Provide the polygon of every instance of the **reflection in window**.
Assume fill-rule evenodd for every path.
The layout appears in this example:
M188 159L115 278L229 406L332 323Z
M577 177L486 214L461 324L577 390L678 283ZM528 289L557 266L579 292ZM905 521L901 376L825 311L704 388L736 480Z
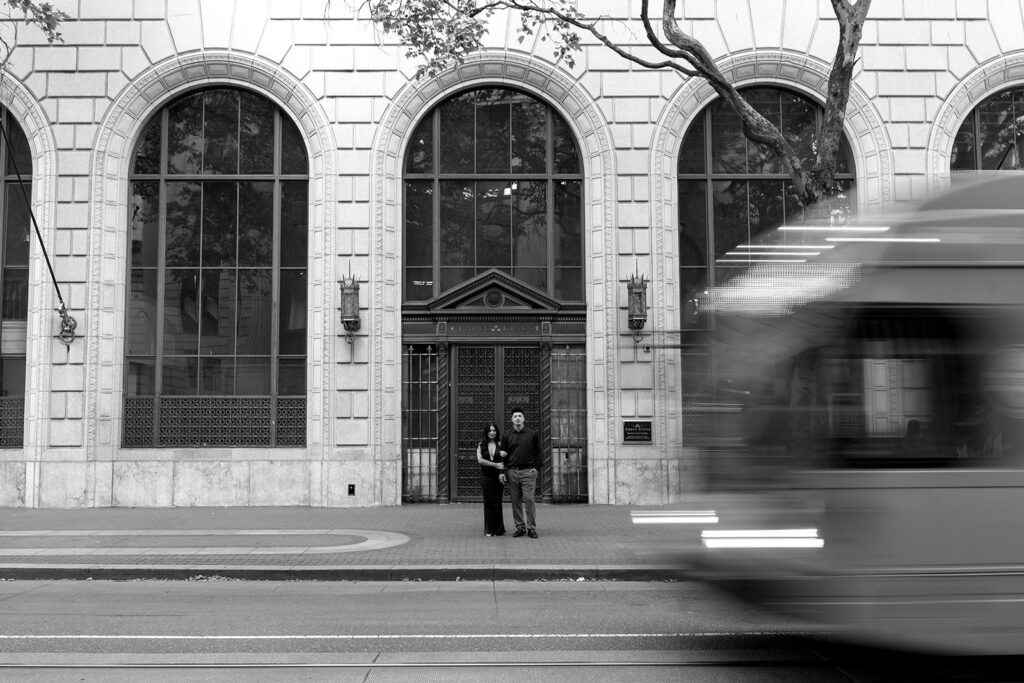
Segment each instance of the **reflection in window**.
M285 396L305 396L308 180L305 146L294 124L267 99L239 89L217 88L189 94L171 103L152 118L138 142L130 179L130 268L126 328L126 445L280 445L305 440L304 423L296 436L282 438L280 406ZM203 409L211 424L224 426L225 443L216 436L191 437L187 408L169 397L223 396ZM134 407L151 405L158 416L144 415L132 424Z
M439 105L414 131L405 159L405 301L426 301L489 269L498 269L560 300L581 301L583 296L581 169L577 150L567 123L548 106L524 93L507 89L488 88L468 91Z
M695 305L698 295L706 286L722 284L751 264L726 257L730 250L779 225L804 220L804 211L779 160L743 135L739 118L726 103L717 99L696 118L683 139L678 160L679 252L684 368L688 392L701 393L710 367L706 354L706 322L697 318ZM799 94L775 88L749 88L742 92L753 107L779 128L807 165L813 164L815 138L822 124L823 108ZM852 210L853 169L848 145L844 139L840 149L836 179L843 192L839 197L844 213Z
M967 117L956 134L950 159L950 169L954 171L963 170L1021 170L1024 166L1021 156L1021 146L1024 142L1024 88L1014 88L997 93L982 101Z
M0 177L0 216L2 220L2 240L0 244L0 364L0 447L21 447L23 443L26 343L26 323L28 307L29 257L32 237L30 212L32 167L31 153L23 131L6 110L0 112L0 122L6 133L6 138L0 138L0 168L4 169Z

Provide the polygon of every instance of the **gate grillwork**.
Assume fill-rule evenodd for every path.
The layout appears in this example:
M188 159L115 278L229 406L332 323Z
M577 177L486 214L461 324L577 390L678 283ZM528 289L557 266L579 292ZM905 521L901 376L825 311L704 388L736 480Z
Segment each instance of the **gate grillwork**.
M476 460L476 445L480 439L483 426L492 420L500 424L495 397L499 379L496 369L497 348L465 346L456 349L457 357L454 382L456 399L454 428L457 439L452 454L454 465L454 484L453 497L460 499L474 499L480 497L479 478L480 467Z
M23 447L24 416L24 397L1 397L0 402L0 447L4 448Z
M410 345L403 348L402 414L403 500L409 502L438 499L441 494L439 490L438 451L439 442L438 397L439 390L438 371L439 367L437 349L432 345Z
M560 502L585 502L589 499L587 453L586 362L585 347L566 346L551 350L551 499Z
M269 397L152 397L126 396L125 403L123 442L126 447L160 447L181 446L202 447L277 446L305 446L306 410L304 397L278 398L276 403Z

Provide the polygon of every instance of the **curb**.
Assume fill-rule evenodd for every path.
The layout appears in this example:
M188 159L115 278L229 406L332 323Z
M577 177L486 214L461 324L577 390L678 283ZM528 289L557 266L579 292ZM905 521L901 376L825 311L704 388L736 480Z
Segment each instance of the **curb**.
M59 566L22 567L10 566L0 567L0 580L107 580L111 581L227 579L259 581L575 581L685 581L684 571L679 567L671 565L555 566L514 566L508 565L480 566L423 565L299 567L273 566L216 566L90 565L57 565Z

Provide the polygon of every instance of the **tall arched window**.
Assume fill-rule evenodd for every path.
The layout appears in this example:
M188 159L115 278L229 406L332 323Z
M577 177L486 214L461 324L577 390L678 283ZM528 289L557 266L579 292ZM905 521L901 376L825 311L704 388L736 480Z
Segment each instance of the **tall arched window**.
M577 150L569 126L551 107L520 91L502 88L482 88L461 93L438 106L416 128L405 160L405 301L426 301L491 268L500 270L562 301L583 301L582 234L582 177Z
M24 133L12 116L5 110L0 113L0 122L7 134L6 138L0 137L0 211L3 238L0 242L0 302L0 424L0 447L22 447L23 439L26 345L26 324L28 304L28 277L29 255L32 236L28 200L31 192L32 162L30 150Z
M739 118L723 100L719 99L706 108L695 121L683 139L678 162L679 235L679 270L682 300L684 361L690 362L684 372L694 387L702 384L709 367L706 356L705 321L694 317L694 303L699 292L709 285L720 285L751 264L750 259L732 257L729 252L761 232L783 224L803 220L805 211L800 205L782 164L763 147L748 140L743 134ZM743 94L748 102L780 129L807 165L813 163L813 145L822 123L823 109L803 96L784 89L760 87L744 89ZM852 210L853 169L848 145L844 138L840 149L837 182L844 191L832 201L834 209L845 201L844 213Z
M950 159L950 171L975 170L1021 170L1024 165L1024 87L1016 87L991 95L974 108L964 121L956 135Z
M125 341L125 446L302 446L305 440L308 166L304 143L295 125L271 101L242 89L218 88L189 93L161 109L144 129L131 167L129 212L129 284Z

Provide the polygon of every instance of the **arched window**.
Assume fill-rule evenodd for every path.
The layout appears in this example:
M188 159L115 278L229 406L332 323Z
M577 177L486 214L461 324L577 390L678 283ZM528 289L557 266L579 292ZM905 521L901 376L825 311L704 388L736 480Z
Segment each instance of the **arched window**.
M950 171L975 170L1021 170L1024 165L1024 87L1017 87L997 93L987 98L971 111L956 134L950 160Z
M136 149L130 175L129 230L129 282L125 343L125 446L280 446L305 444L308 166L304 143L295 125L271 101L243 89L219 88L190 93L164 107L147 125Z
M0 113L0 122L7 135L0 138L0 213L3 239L0 243L0 302L0 424L0 447L22 447L23 439L26 345L26 324L28 304L28 276L29 256L32 234L28 201L31 192L32 162L30 150L24 133L12 116L5 110Z
M440 104L416 128L405 159L404 300L426 301L489 269L499 269L559 300L583 301L582 234L582 177L577 149L568 125L551 107L520 91L501 88L482 88L462 93Z
M684 136L678 162L679 239L679 271L682 300L684 371L688 384L698 386L705 380L709 367L703 328L706 322L693 316L696 296L708 285L720 285L752 263L749 258L731 256L729 252L761 232L784 224L804 220L804 213L781 162L761 146L750 141L743 135L740 119L722 99L705 108ZM822 123L823 109L803 96L784 89L760 87L744 89L743 94L748 102L780 129L808 165L814 161L813 145ZM850 194L854 177L848 144L844 139L840 149L836 179L843 192L833 200L833 207L847 213L854 205Z

